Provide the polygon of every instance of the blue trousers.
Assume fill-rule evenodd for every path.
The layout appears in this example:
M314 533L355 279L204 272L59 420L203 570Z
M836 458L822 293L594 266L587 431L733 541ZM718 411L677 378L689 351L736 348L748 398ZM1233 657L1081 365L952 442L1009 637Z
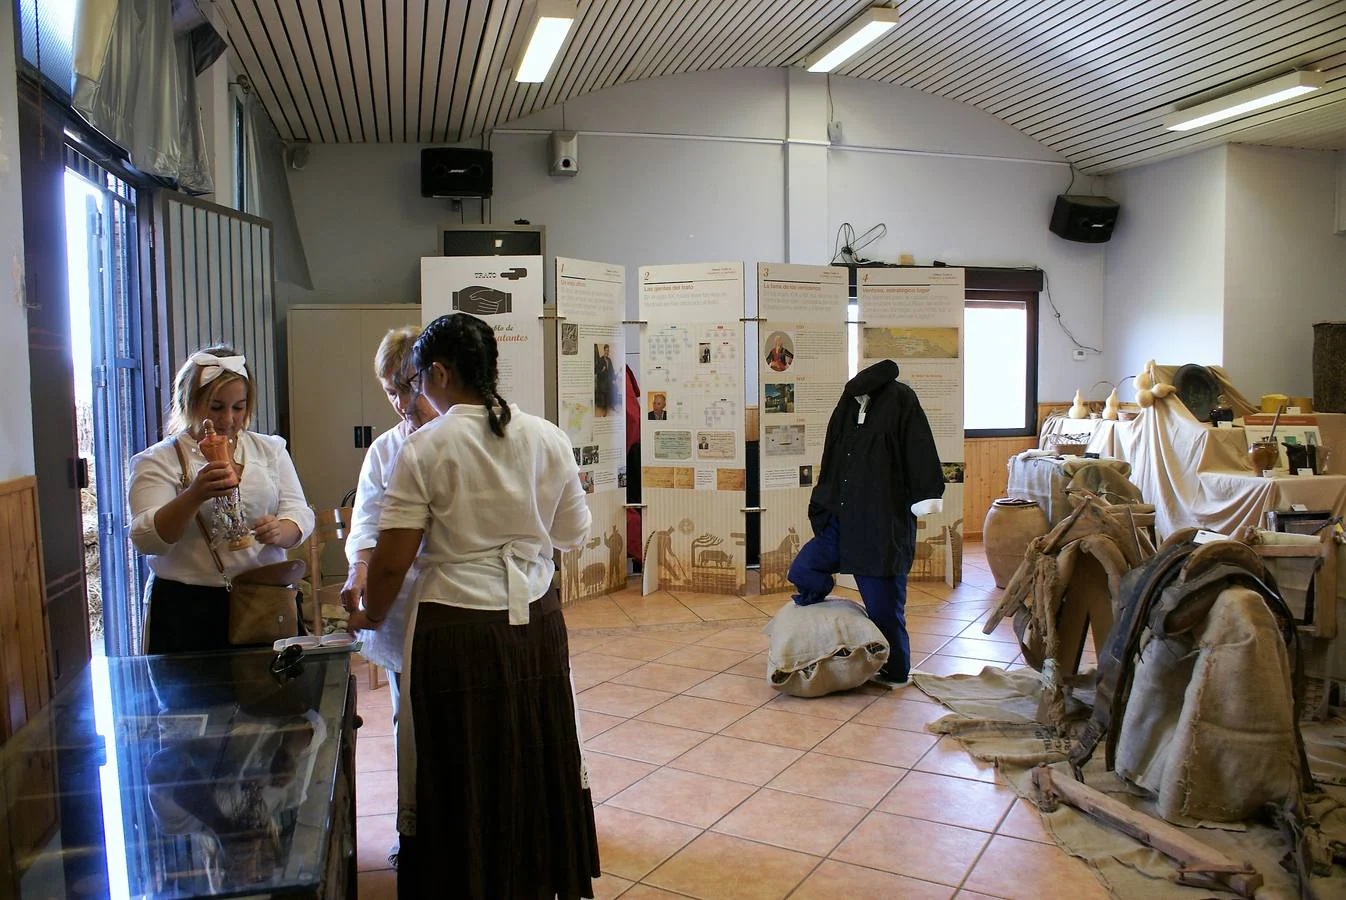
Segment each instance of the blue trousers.
M891 655L880 673L885 677L900 681L907 679L910 668L910 647L905 621L905 606L907 586L907 572L901 572L893 576L854 576L868 615L889 642ZM835 586L835 575L840 569L839 526L835 517L800 549L788 572L788 578L800 592L792 597L796 604L804 606L823 601Z

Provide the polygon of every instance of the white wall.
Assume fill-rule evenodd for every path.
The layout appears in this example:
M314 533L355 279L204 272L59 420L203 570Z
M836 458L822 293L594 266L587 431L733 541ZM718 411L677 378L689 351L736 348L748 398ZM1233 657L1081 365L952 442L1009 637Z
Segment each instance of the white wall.
M1312 392L1312 324L1317 321L1346 319L1346 238L1335 233L1335 197L1337 153L1232 145L1228 149L1228 224L1225 275L1225 365L1240 391L1250 397L1272 392L1309 396Z
M1106 193L1123 205L1112 240L1106 245L1104 334L1110 366L1105 377L1114 382L1138 372L1149 358L1163 364L1223 364L1227 358L1224 343L1224 321L1227 147L1223 147L1119 173L1106 179ZM1135 395L1129 382L1122 395L1127 401Z
M842 120L845 144L904 151L898 155L786 141L816 141L825 134L826 78L777 69L701 72L614 87L512 123L489 137L495 156L495 194L485 211L497 224L524 218L547 227L548 253L623 263L630 268L629 312L634 313L636 265L741 259L751 267L758 261L828 262L838 224L850 220L859 231L884 221L890 237L866 251L873 258L896 262L898 252L965 265L1039 265L1047 270L1056 304L1081 342L1101 347L1104 248L1065 242L1046 231L1053 199L1069 182L1068 169L1053 152L992 117L970 107L888 85L833 77L830 84L833 116ZM444 202L419 197L419 147L404 145L314 146L307 168L290 174L296 210L315 284L313 293L284 288L282 302L391 302L416 298L420 257L436 253L436 226L458 218ZM1098 356L1077 364L1049 313L1041 325L1041 398L1062 400L1104 375ZM578 176L549 176L546 132L563 127L580 132ZM469 201L465 219L474 222L478 209Z
M6 4L0 15L0 359L4 360L4 390L0 392L0 482L35 473L33 443L27 325L23 279L24 263L22 205L17 127L17 93L13 4Z

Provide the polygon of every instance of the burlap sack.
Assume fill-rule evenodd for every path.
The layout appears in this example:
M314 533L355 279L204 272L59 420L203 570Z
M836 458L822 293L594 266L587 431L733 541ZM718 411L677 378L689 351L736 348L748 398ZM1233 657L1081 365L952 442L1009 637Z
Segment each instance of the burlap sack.
M1251 817L1265 802L1280 805L1299 792L1290 669L1286 648L1264 599L1254 591L1236 586L1222 591L1205 620L1192 633L1150 642L1142 651L1119 737L1116 760L1116 773L1155 795L1157 812L1168 821L1188 825L1198 822L1237 822Z
M845 599L832 598L806 607L787 602L764 628L770 639L768 654L768 678L772 687L783 693L799 697L816 697L857 687L872 678L889 658L890 648L882 634L859 606Z

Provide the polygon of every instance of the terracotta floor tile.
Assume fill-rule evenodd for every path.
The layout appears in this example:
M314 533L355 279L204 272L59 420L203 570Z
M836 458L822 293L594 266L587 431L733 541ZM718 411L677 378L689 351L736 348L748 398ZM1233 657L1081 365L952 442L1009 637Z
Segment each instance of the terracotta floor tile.
M724 729L722 733L729 736L808 751L837 729L840 723L818 717L760 708Z
M876 807L883 812L990 832L994 832L1017 795L1008 787L944 775L912 771Z
M750 651L729 650L696 645L682 647L660 658L661 663L701 669L714 673L718 673L739 663L753 655Z
M357 815L363 816L395 814L397 810L398 790L396 771L362 772L357 769L356 780Z
M686 900L686 895L670 892L644 884L636 884L621 896L626 900Z
M390 735L384 736L362 735L356 740L357 770L367 772L395 770L397 766L394 738Z
M690 608L744 600L743 597L727 594L720 594L689 591L671 591L672 596Z
M979 675L984 668L989 667L1004 668L1005 663L998 663L936 654L929 657L920 664L919 669L928 674L944 676L955 675Z
M706 739L706 733L638 720L629 720L586 742L587 748L610 755L662 765L667 763Z
M970 623L977 621L982 617L991 604L985 603L946 603L936 609L932 615L934 617Z
M789 594L782 593L774 595L744 598L746 602L763 612L766 616L771 617L777 614L786 603L791 602Z
M641 714L638 719L710 733L716 733L754 710L751 706L695 697L676 696Z
M763 651L726 670L730 674L744 675L750 677L765 678L768 670L767 654Z
M390 869L385 870L360 872L357 879L358 896L363 900L397 900L397 883L396 872Z
M392 710L388 703L376 704L367 711L359 713L362 723L357 732L357 747L360 740L370 737L387 736L392 735Z
M570 661L571 672L577 679L607 681L615 677L641 665L641 660L610 656L596 652L591 652L572 657Z
M598 753L586 749L584 757L588 770L592 798L595 803L601 803L653 772L658 767L651 764Z
M951 639L948 635L934 635L917 632L909 632L908 636L910 649L914 653L932 653L938 650Z
M957 887L990 837L981 832L878 812L873 812L852 832L832 854L834 859Z
M707 831L644 879L646 883L706 900L778 900L786 897L820 861L815 857Z
M907 617L907 627L909 632L953 637L957 635L968 626L967 622L957 620L940 618L933 616L916 616L912 615Z
M635 716L673 696L672 692L658 691L627 685L605 683L588 689L578 694L578 706L582 709L618 716L629 717Z
M651 662L613 678L612 683L625 684L677 693L681 693L691 687L711 677L712 673L705 670L656 662Z
M580 733L587 740L598 735L627 720L623 717L613 716L582 709L578 709Z
M936 704L881 698L852 719L856 723L902 730L924 734L928 733L926 725L952 713L948 709Z
M939 651L939 655L958 657L1004 663L1011 662L1019 653L1019 646L987 640L974 640L961 637L957 637L948 641Z
M731 621L748 620L765 621L766 615L763 611L741 599L729 600L692 606L683 601L695 613L704 621Z
M574 609L564 610L563 617L568 630L600 629L628 627L634 624L633 620L613 602L610 609L602 608L586 610Z
M646 662L652 661L679 648L681 644L671 642L631 636L619 636L610 639L603 645L602 654L607 656L624 658Z
M813 752L807 754L769 782L767 786L771 788L853 805L868 809L874 807L907 772L903 769Z
M594 900L611 900L624 895L634 882L612 874L606 874L593 882L594 894Z
M803 755L801 751L750 741L716 735L681 756L669 764L672 768L725 778L761 786L765 784Z
M984 624L974 623L967 626L958 636L962 637L978 637L997 640L1008 643L1018 643L1018 639L1013 627L1012 618L1007 617L995 626L989 634L984 631Z
M603 635L588 635L572 633L568 635L568 649L571 657L594 650L612 641L614 637Z
M1070 897L1074 900L1106 900L1110 895L1099 883L1092 871L1084 862L1073 858L1058 847L997 835L991 841L964 885L969 889L1013 900L1037 900L1043 896L1044 885L1051 885L1051 893L1056 896Z
M754 786L691 772L662 768L609 800L608 805L701 828L708 828L740 804L757 790Z
M999 782L1000 780L993 765L974 758L951 737L944 737L911 768L921 771L987 782Z
M948 900L954 893L950 887L830 860L824 861L791 896L791 900L841 900L845 898L886 898L908 900Z
M699 641L699 645L727 649L760 652L767 649L769 641L767 636L760 627L747 627L745 628L729 628L716 635Z
M934 736L848 722L817 746L816 752L909 769L930 749L938 742Z
M1047 829L1042 815L1034 804L1024 799L1018 799L996 833L1022 839L1054 845L1054 841Z
M603 871L633 881L639 881L698 835L698 830L691 827L609 806L604 805L595 809L600 858Z
M889 699L944 707L939 701L922 691L916 684L912 683L902 687L894 689L885 696Z
M758 706L778 696L777 692L766 683L765 679L722 673L710 678L685 691L686 695L720 700L748 705Z
M843 722L848 721L876 700L878 695L855 690L816 698L799 698L782 694L766 704L766 708L807 715L811 715Z
M653 595L649 597L618 598L616 602L625 614L637 625L654 625L688 623L695 623L703 620L697 614L670 596Z
M1003 898L994 897L994 896L966 890L960 890L956 895L956 900L1003 900Z
M387 855L398 839L396 828L396 814L362 816L358 817L356 830L357 840L357 861L359 872L392 868Z
M713 826L713 831L824 857L845 837L867 813L861 808L798 794L771 790L764 788L753 795Z

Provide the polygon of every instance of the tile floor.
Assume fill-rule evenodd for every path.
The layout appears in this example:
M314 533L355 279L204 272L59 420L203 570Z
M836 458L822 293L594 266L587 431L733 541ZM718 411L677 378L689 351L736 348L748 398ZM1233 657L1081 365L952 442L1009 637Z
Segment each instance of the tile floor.
M786 600L785 596L735 598L662 592L644 598L636 586L618 595L583 602L567 610L574 674L596 808L604 876L595 886L599 899L720 898L996 898L1032 900L1042 896L1107 897L1086 866L1052 845L1034 809L1016 797L991 768L970 758L955 742L928 734L923 726L943 714L941 707L912 686L893 692L874 686L811 701L781 696L766 685L763 624ZM984 636L980 624L998 596L980 544L965 547L963 585L912 583L907 602L915 666L931 674L978 673L984 665L1021 666L1016 643L1007 624ZM362 671L358 706L364 721L357 747L361 900L395 897L395 875L385 855L394 837L396 787L387 688L370 691Z

